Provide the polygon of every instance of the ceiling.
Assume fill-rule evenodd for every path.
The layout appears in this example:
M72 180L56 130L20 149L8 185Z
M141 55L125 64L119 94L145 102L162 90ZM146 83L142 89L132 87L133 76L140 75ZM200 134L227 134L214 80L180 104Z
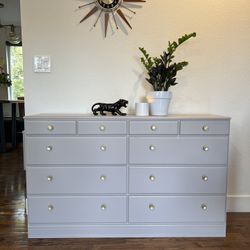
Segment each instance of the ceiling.
M4 4L4 8L0 8L0 23L4 25L7 24L13 24L16 26L21 26L20 7L20 0L0 0L0 3L2 3Z

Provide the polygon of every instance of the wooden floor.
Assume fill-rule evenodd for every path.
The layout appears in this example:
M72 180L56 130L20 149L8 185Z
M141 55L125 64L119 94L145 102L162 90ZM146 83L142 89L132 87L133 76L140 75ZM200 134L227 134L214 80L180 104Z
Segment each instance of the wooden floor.
M127 250L136 249L153 250L194 250L198 249L209 250L222 250L226 249L245 250L250 250L250 213L232 213L228 214L227 238L159 238L136 239L52 239L38 239L28 240L27 235L27 225L24 206L25 188L25 174L23 170L22 147L19 148L5 154L0 154L0 250L6 249L34 249L45 250L50 249L55 250L59 249L76 250L84 249L88 250L92 249L97 250L111 250L109 249L120 250L122 249Z

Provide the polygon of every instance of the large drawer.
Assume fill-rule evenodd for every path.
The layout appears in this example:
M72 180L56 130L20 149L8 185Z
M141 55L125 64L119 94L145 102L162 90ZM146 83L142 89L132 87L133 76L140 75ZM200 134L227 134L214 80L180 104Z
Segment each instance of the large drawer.
M50 135L61 134L75 134L76 132L76 122L74 121L25 121L25 133L28 134L46 134Z
M129 185L129 189L130 193L139 194L153 194L151 193L159 194L163 193L168 194L185 193L193 193L198 194L207 193L222 194L226 192L226 167L206 167L202 168L192 167L180 167L176 168L170 167L167 168L163 167L145 168L147 167L140 167L136 168L130 168L129 175L130 182Z
M78 123L78 133L81 134L96 134L100 135L111 134L126 134L127 131L126 126L126 121L81 121L79 122Z
M213 120L197 120L195 121L181 121L181 125L180 132L181 134L185 134L189 135L190 134L206 135L229 134L229 130L230 122L229 120L217 120L219 121Z
M27 136L25 140L26 163L27 165L36 164L119 164L126 164L126 137L113 137L115 138L107 137L39 137L29 137Z
M177 223L214 222L218 223L225 222L225 197L219 196L181 196L157 197L129 197L129 223Z
M224 136L216 137L156 137L153 138L149 137L130 137L129 151L130 155L129 158L130 164L227 164L228 137Z
M177 134L178 132L178 122L176 121L157 121L152 120L154 121L131 121L130 124L130 134L150 134L154 135L161 134Z
M118 223L126 222L126 197L82 197L73 196L69 197L28 197L28 219L30 224L35 223L109 223L120 222Z
M30 194L93 194L98 193L103 194L107 193L111 194L126 193L126 167L85 167L87 168L70 167L38 167L32 168L28 167L26 171L27 177L27 193Z

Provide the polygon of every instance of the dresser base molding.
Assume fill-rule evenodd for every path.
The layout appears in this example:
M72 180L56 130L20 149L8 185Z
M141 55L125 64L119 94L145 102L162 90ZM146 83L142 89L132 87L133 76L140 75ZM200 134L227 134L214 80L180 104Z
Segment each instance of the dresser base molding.
M70 226L72 225L51 225L53 226L45 225L30 225L29 230L28 237L31 238L124 238L157 237L226 237L226 224L206 225L181 225L121 225L123 226L115 225L90 225L86 226L76 225Z

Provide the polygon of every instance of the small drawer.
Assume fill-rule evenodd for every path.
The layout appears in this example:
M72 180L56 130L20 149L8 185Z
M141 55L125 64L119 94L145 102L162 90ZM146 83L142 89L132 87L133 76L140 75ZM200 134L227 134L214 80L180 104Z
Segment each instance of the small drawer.
M131 121L130 124L130 134L157 134L173 134L173 135L178 133L178 122L176 121L149 121L151 122L145 121Z
M28 197L28 212L29 210L28 219L30 224L35 223L117 223L121 223L126 222L126 197L79 197L75 196L69 197L55 197L51 196L49 197Z
M28 167L26 172L27 178L27 193L30 194L106 194L121 194L126 193L126 168L117 166L113 167L87 167L85 168L68 166L62 167L54 167L50 166L48 167Z
M225 222L225 197L221 196L171 196L165 197L161 196L143 197L135 197L129 197L129 222L132 223L184 223L213 222L220 223Z
M25 133L28 134L49 134L47 135L53 134L51 135L60 134L76 134L76 122L74 121L25 121Z
M81 134L94 134L98 135L113 134L126 134L126 122L124 121L82 121L78 122L78 133Z
M181 121L181 124L180 133L186 135L192 134L203 135L210 135L225 134L229 134L230 122L229 120L217 120L219 121L211 120L197 120L195 121Z
M26 164L30 165L35 164L80 164L84 165L89 164L111 164L115 165L126 164L126 137L56 137L31 137L27 136L25 140L26 154Z
M227 164L228 150L228 137L226 136L203 137L203 136L196 137L191 137L153 137L130 137L129 142L129 160L130 164L223 164L221 165Z
M226 167L201 167L203 168L195 167L154 167L150 168L146 167L130 167L129 177L130 181L129 185L129 189L130 193L137 194L174 194L179 193L188 194L186 193L195 194L206 194L210 193L219 194L224 194L226 191Z

